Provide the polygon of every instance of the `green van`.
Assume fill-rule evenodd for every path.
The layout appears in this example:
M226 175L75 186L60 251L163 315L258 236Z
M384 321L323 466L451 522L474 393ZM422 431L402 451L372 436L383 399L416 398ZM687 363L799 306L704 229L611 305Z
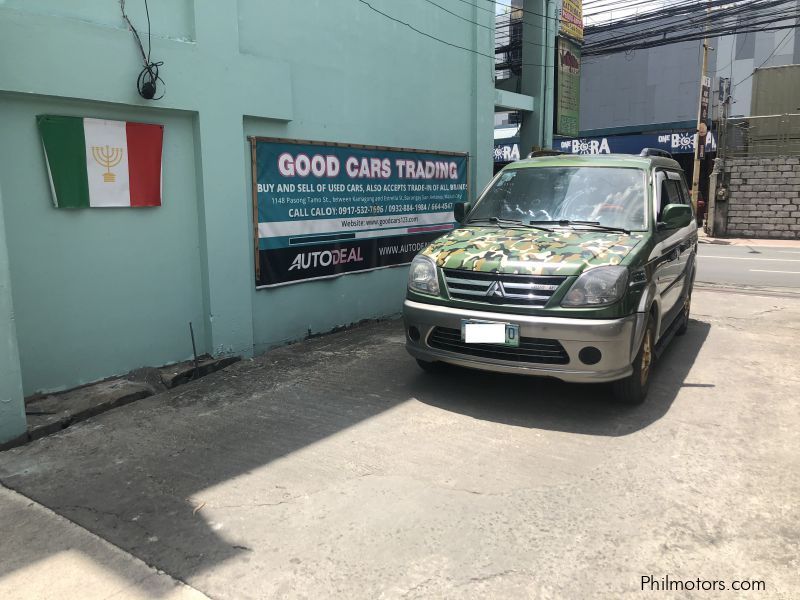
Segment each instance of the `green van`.
M427 246L411 263L404 312L407 351L430 373L445 363L492 371L553 377L569 382L613 382L616 397L628 403L642 402L647 394L653 361L673 336L686 332L696 268L697 228L684 175L678 163L659 151L643 150L642 155L554 156L527 159L509 165L498 174L474 204L456 204L454 217L460 226Z

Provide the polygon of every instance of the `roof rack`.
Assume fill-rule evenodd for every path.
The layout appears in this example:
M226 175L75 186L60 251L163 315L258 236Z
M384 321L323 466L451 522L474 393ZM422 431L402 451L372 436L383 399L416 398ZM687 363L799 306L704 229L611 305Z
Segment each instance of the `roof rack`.
M664 150L652 148L644 148L641 152L639 156L644 157L650 157L657 156L671 159L674 157L671 153Z
M533 158L551 156L559 156L565 154L564 152L552 149L538 149L529 153L528 158Z

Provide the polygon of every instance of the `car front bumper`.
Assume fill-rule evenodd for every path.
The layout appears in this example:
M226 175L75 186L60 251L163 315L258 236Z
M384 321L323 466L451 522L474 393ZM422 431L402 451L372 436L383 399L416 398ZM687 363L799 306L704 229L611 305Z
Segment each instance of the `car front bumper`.
M466 367L496 372L524 374L556 378L568 382L601 383L625 378L632 373L632 364L643 330L646 315L638 314L619 319L607 320L528 316L460 309L418 302L406 299L403 310L407 350L415 358L429 362L439 361ZM566 364L544 364L519 360L507 360L432 347L430 337L435 327L461 331L461 321L470 320L518 324L520 337L557 340L570 358ZM580 350L590 346L601 351L600 361L593 365L584 364L579 358ZM417 337L409 334L413 327L420 333Z

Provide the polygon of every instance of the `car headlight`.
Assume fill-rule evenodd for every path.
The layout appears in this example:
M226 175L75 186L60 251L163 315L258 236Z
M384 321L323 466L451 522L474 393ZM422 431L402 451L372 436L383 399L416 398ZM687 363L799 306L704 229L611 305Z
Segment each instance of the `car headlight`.
M610 266L606 267L599 267L585 271L576 281L561 302L561 306L569 308L603 306L612 304L621 299L626 290L628 278L628 268L620 266Z
M440 291L435 262L431 258L421 255L417 255L412 261L409 272L408 287L411 291L432 295L439 295Z

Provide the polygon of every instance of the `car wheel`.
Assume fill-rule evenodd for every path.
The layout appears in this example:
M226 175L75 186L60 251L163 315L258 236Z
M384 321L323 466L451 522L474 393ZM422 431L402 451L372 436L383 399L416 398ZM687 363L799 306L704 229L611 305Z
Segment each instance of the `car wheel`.
M641 404L647 396L652 368L655 357L654 352L655 336L654 323L648 318L645 331L641 345L632 365L633 373L625 379L614 382L613 387L615 399L627 404Z
M675 335L680 336L684 335L688 329L690 315L691 303L692 290L690 289L688 294L685 300L680 319L681 319L681 323L677 330L676 329Z
M416 359L417 364L421 369L427 373L432 374L440 373L444 368L444 364L440 362L436 361L432 362L424 361L420 359Z

